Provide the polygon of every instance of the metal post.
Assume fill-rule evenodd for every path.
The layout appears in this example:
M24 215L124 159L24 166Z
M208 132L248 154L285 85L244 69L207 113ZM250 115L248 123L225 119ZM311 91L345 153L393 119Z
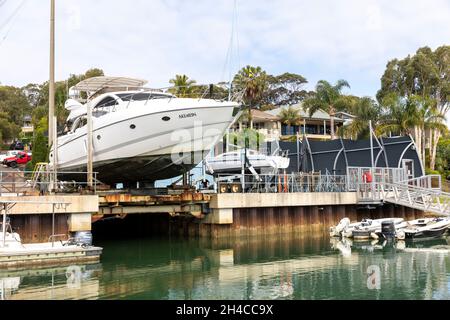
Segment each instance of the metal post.
M6 246L6 223L7 209L7 205L5 202L3 205L3 222L2 226L3 238L3 248L7 247Z
M52 175L53 173L52 186L53 190L57 191L57 174L58 154L57 135L57 118L58 117L54 116L54 130L53 135L54 133L53 148L53 170Z
M370 120L369 119L370 138L371 159L371 165L372 169L371 170L372 178L371 187L372 193L372 197L374 197L375 193L374 186L375 186L374 182L375 176L375 166L374 159L373 140L373 136L372 121Z
M55 205L53 202L52 207L52 247L54 247L54 243L55 227Z
M51 0L51 6L50 29L50 66L49 89L49 119L48 117L49 126L48 130L49 146L53 146L53 136L52 136L54 128L53 127L53 119L55 111L55 0Z
M87 105L87 182L88 188L92 188L93 186L93 141L92 136L93 132L92 115L92 107L90 102L88 102Z
M299 137L299 132L297 132L297 142L296 140L297 146L297 172L300 172L300 154Z
M242 193L245 193L245 160L246 154L245 156L246 150L245 148L243 154L241 149L241 179Z

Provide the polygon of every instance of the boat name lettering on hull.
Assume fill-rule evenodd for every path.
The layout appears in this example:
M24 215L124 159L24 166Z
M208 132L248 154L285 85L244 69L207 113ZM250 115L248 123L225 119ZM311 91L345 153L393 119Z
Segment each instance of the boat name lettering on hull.
M186 114L182 114L178 116L180 117L178 118L183 119L197 117L197 114L195 113L190 113Z

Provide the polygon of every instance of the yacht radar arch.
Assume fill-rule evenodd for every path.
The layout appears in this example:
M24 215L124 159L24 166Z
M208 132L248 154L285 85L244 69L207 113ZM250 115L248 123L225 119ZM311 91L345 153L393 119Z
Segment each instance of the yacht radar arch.
M86 92L88 96L88 100L100 93L104 93L110 89L114 89L114 91L118 91L119 89L122 91L134 90L142 88L148 81L142 79L127 77L119 77L101 76L89 78L80 82L74 86L70 88L71 95L70 95L72 99L80 100L81 97L80 92Z

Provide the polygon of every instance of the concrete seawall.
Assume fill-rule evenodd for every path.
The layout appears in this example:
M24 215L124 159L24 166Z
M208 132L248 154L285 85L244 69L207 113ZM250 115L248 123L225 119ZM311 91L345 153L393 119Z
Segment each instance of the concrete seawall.
M60 235L80 231L90 231L92 226L92 214L97 213L99 209L98 200L98 196L89 195L85 196L81 195L53 195L49 196L30 196L22 197L6 196L0 197L0 201L12 201L10 202L19 201L8 209L8 214L11 220L11 225L15 231L19 234L23 244L32 243L47 242L52 234L52 214L54 208L55 233ZM53 208L52 202L66 203L64 205L57 205Z

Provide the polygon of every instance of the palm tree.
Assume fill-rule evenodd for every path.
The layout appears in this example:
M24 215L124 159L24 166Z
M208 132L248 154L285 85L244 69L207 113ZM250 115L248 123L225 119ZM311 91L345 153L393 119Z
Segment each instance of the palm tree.
M382 115L381 113L379 124L376 130L378 134L385 134L408 135L412 134L412 130L417 122L416 112L414 106L405 99L393 93L386 96L381 102L383 110Z
M370 138L369 120L375 125L377 124L381 114L381 111L379 106L372 98L368 97L364 97L362 98L358 98L354 105L351 107L350 112L355 117L349 125L344 128L342 135L348 136L352 138L354 137L357 139Z
M192 86L196 83L196 81L191 79L189 79L189 77L185 75L176 75L175 78L170 80L169 83L174 84L173 88L169 89L169 92L181 97L190 97L193 95L194 91Z
M299 124L301 120L301 115L300 117L299 111L291 106L287 108L283 109L280 113L281 122L286 125L288 126L288 132L290 132L289 128L293 125L297 125Z
M316 86L316 92L309 98L305 99L303 105L305 112L309 112L309 116L312 117L317 111L321 109L329 114L330 118L331 132L331 136L332 140L335 139L334 121L334 117L337 110L345 109L348 101L344 99L341 93L344 87L351 88L348 82L344 80L340 80L334 85L332 85L328 82L324 80L320 80Z
M233 87L235 92L239 92L242 96L242 101L247 108L247 110L243 113L242 119L246 118L250 123L252 119L251 112L252 108L259 108L261 105L264 95L264 94L268 87L268 83L267 81L268 77L265 71L263 71L261 67L254 67L248 65L239 71L236 75L233 80Z

